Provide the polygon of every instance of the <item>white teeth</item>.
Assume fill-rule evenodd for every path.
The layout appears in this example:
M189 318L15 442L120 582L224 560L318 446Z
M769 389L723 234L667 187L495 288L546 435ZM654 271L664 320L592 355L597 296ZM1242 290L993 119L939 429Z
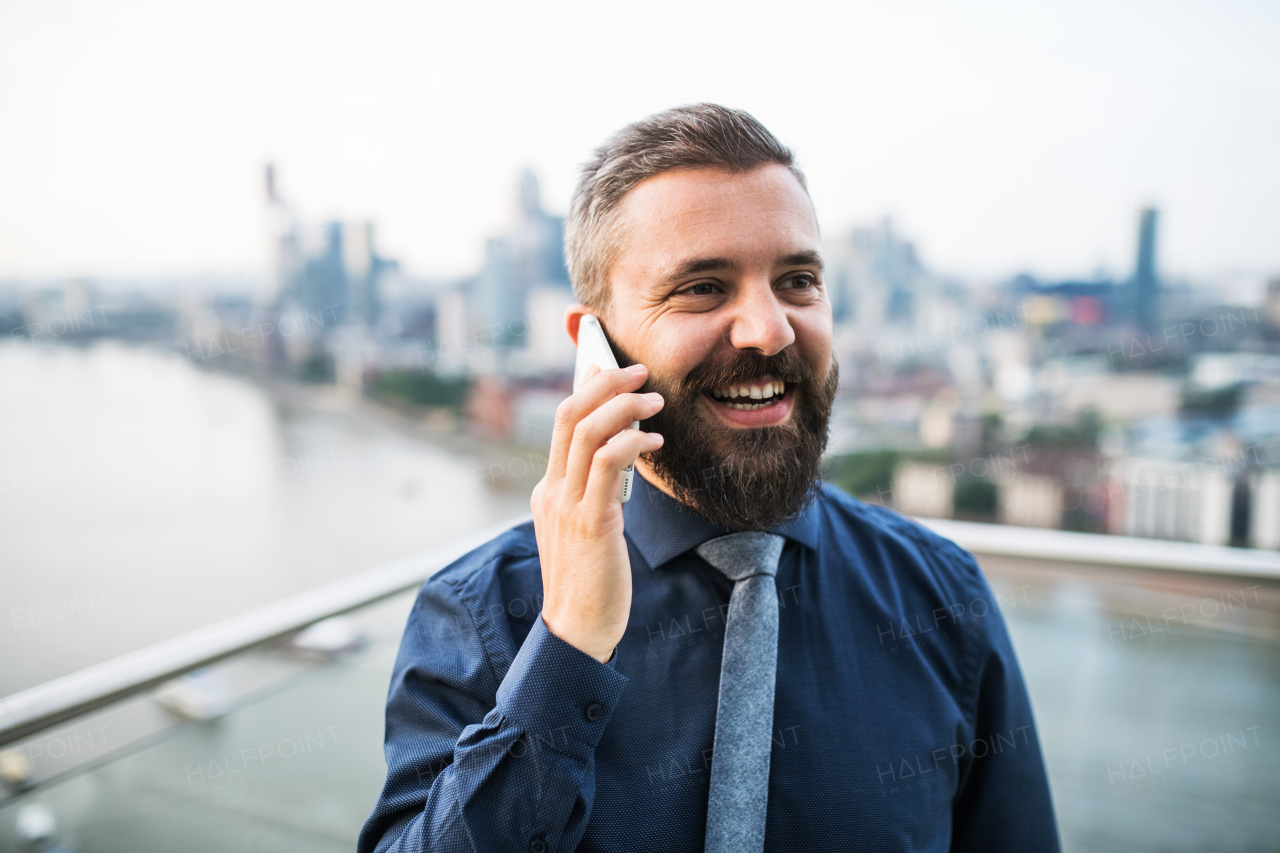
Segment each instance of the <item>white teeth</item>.
M712 390L712 395L717 398L733 400L739 398L755 400L769 400L769 403L754 404L744 403L740 404L730 403L725 404L732 407L747 410L755 409L776 402L772 398L783 395L785 391L785 381L774 381L766 384L743 384L726 386Z

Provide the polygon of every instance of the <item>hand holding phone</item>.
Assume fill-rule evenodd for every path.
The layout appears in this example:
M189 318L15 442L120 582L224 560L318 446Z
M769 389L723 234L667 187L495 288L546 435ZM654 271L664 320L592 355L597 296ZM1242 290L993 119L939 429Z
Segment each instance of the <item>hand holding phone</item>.
M618 364L597 317L588 314L581 317L577 345L577 352L573 388L575 393L586 380L587 369L593 364L601 370L618 369ZM622 470L624 474L619 493L619 500L624 503L628 501L632 490L634 474L634 462ZM633 421L631 429L639 429L639 421Z
M635 459L662 447L662 436L631 428L660 411L665 401L656 393L638 393L649 375L642 363L620 370L597 318L584 314L577 315L578 364L575 373L575 391L558 406L544 478L535 486L531 501L543 583L543 606L540 616L551 633L603 664L626 632L631 607L632 575L622 504L630 495Z

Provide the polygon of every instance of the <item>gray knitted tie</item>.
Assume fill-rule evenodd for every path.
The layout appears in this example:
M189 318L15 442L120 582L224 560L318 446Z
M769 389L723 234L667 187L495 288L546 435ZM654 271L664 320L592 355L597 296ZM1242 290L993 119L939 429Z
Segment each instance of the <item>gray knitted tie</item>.
M763 850L766 820L776 672L779 609L775 576L784 541L783 536L759 532L743 532L708 540L696 549L698 555L735 582L727 615L713 747L705 848L706 853L751 853Z

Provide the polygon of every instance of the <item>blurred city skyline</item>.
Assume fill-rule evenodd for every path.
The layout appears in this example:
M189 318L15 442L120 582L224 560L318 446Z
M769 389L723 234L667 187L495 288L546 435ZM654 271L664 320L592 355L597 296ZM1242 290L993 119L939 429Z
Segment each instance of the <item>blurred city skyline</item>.
M1280 70L1280 9L1263 3L1038 4L1036 9L990 2L958 9L934 3L828 10L805 4L789 7L790 24L762 6L720 10L651 6L643 13L576 4L417 9L384 4L166 6L152 3L10 3L0 10L0 112L10 130L0 141L0 277L203 275L222 280L267 275L270 250L261 175L264 163L276 163L283 191L307 218L375 221L381 248L417 277L472 274L483 262L485 239L515 217L510 188L524 166L538 173L547 210L562 216L579 166L599 142L623 124L675 104L709 99L750 110L799 152L827 239L889 216L918 244L929 267L969 278L996 278L1026 269L1048 277L1125 276L1133 265L1134 212L1149 204L1162 209L1159 267L1168 275L1268 277L1280 267Z

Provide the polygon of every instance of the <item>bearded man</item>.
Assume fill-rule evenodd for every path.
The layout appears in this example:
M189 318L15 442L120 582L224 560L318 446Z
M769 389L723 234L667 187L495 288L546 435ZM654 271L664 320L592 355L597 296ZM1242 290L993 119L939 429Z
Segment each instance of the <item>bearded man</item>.
M509 531L433 576L421 589L405 632L386 707L387 784L359 839L362 853L373 851L896 851L1057 851L1059 839L1027 692L994 598L971 554L889 510L863 504L821 483L819 468L838 378L818 227L806 185L788 150L748 113L704 104L664 112L619 131L584 168L567 224L567 259L578 302L566 314L573 340L585 313L600 319L622 368L595 372L557 411L547 471L532 497L533 521ZM638 473L629 503L618 500L623 469L634 463Z

